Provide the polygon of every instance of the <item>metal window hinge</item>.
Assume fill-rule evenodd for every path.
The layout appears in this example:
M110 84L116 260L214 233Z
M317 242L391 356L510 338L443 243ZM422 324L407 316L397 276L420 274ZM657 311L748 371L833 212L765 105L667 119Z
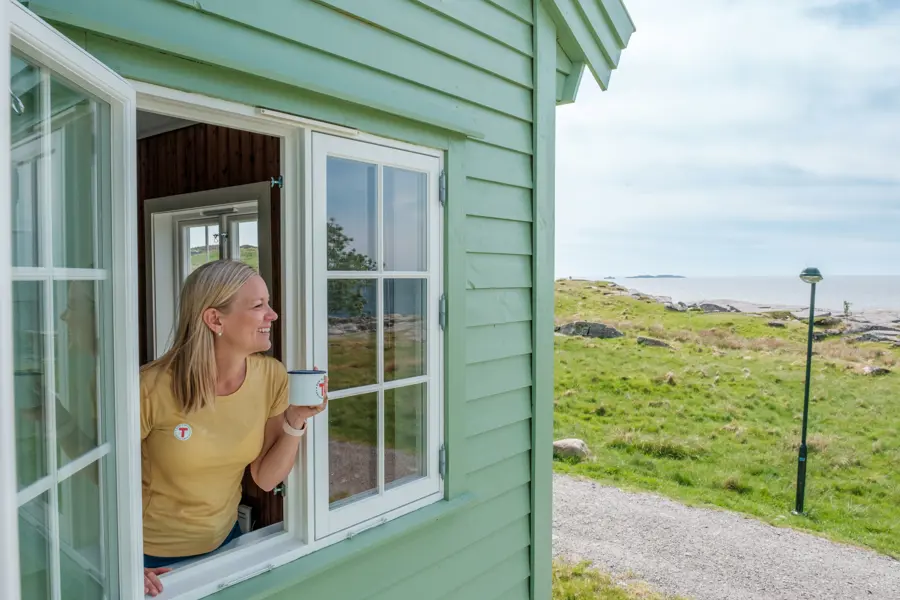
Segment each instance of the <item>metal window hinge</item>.
M439 305L438 320L441 330L445 330L447 321L447 317L446 294L441 294L439 301Z
M441 444L439 451L439 473L441 480L445 479L446 473L446 453L445 444Z
M270 178L270 188L274 188L276 185L280 188L284 187L283 186L284 180L283 175L279 175L277 178L273 177Z
M442 170L439 177L439 200L442 206L446 204L447 189L447 181L446 174L445 170Z

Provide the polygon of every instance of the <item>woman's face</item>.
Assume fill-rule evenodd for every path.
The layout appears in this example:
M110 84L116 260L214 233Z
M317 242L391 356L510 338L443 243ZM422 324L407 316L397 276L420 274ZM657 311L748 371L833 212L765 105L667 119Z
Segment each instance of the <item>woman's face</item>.
M222 335L216 337L216 342L240 352L249 354L267 351L271 346L270 333L271 323L279 317L270 307L268 289L263 279L259 276L254 276L239 289L227 313L219 313Z

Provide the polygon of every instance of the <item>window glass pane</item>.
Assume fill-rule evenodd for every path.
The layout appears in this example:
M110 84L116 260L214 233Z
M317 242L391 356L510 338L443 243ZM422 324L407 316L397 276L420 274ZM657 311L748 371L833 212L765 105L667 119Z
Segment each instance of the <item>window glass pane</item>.
M390 381L423 375L426 373L426 319L427 281L423 279L385 279L384 284L384 304L385 308L384 327L384 380Z
M234 228L235 234L237 238L236 245L239 251L239 260L259 271L258 220L244 221L238 222Z
M98 126L101 120L108 122L108 105L90 98L87 94L61 81L53 75L50 83L51 119L51 152L50 171L52 212L54 220L53 231L54 266L72 268L100 268L95 255L97 241L96 229L97 207L101 202L99 196L101 192L108 190L109 182L101 180L109 170L98 168L104 146Z
M39 256L38 202L39 168L42 152L40 135L42 130L40 70L14 54L11 59L11 122L11 188L12 266L38 266Z
M186 276L198 267L202 265L219 259L219 229L218 225L204 225L187 226L187 233L190 250L190 268Z
M48 494L44 493L19 508L19 517L18 522L21 595L22 600L47 600L51 598L50 552L49 529L49 503Z
M59 484L60 560L62 600L89 600L107 597L107 581L104 565L105 560L103 505L99 486L100 476L100 464L94 463Z
M16 461L17 476L19 489L26 487L48 474L45 410L45 375L44 345L48 338L44 333L43 319L44 309L43 282L14 281L12 285L13 313L13 342Z
M427 174L390 167L383 167L383 183L384 269L390 271L427 271L426 243L427 195Z
M384 404L385 488L391 488L425 476L426 438L426 396L427 388L425 384L386 390Z
M327 163L327 267L333 271L368 271L377 270L377 182L377 165L328 156Z
M98 434L98 397L99 365L97 353L98 341L95 296L95 289L101 285L94 281L55 281L54 286L54 312L59 315L55 340L56 400L56 428L59 466L63 465L91 450L104 441Z
M329 280L328 285L328 340L329 388L333 391L373 384L377 383L377 351L376 280L360 280Z
M378 393L372 393L360 396L338 399L329 401L328 412L329 478L329 501L331 505L347 503L377 494L378 488Z

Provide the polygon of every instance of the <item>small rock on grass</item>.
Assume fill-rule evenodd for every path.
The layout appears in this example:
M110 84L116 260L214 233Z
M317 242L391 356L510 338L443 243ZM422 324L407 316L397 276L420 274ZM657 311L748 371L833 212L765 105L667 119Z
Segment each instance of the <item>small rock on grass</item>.
M671 350L672 346L665 342L661 340L656 339L642 336L638 336L636 340L639 345L668 348Z
M862 370L863 375L876 376L880 376L889 374L892 372L888 369L883 367L865 365Z
M773 321L775 320L767 322L769 327L778 328L786 328L786 323L785 323L781 321Z
M586 443L582 440L574 438L556 440L553 445L553 450L554 456L564 458L576 458L580 460L587 458L590 454L590 450Z

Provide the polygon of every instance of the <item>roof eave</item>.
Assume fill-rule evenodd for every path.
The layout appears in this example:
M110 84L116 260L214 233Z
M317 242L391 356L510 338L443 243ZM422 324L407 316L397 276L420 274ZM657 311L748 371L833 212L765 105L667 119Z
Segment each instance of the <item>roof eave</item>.
M622 53L636 29L633 20L621 0L542 0L557 28L557 38L560 45L573 64L573 68L566 79L563 96L560 103L574 102L583 72L582 65L588 67L603 91L608 88L612 71L618 66Z

